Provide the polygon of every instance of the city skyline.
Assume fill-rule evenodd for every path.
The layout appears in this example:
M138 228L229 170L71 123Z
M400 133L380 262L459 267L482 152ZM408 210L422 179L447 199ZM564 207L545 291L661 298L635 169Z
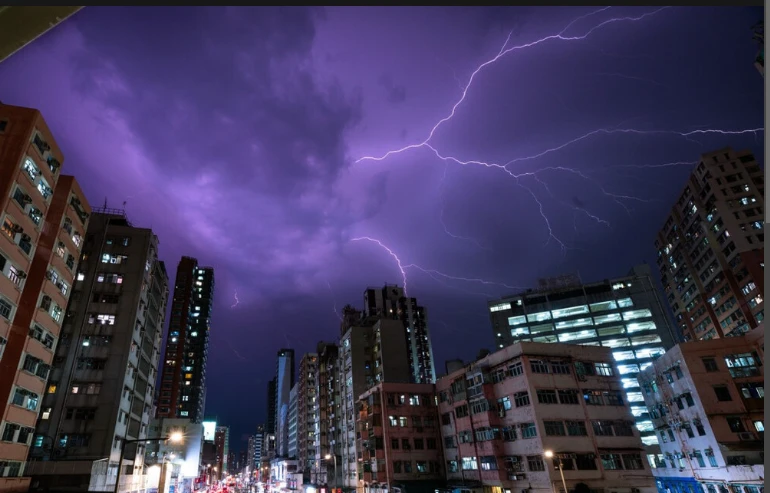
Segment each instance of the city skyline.
M556 40L506 55L475 77L451 124L445 124L435 138L436 151L469 159L506 161L519 158L511 170L542 173L512 181L496 170L444 163L423 147L378 161L355 161L423 140L434 124L451 111L475 69L498 52L511 28L510 48L559 32L590 9L564 9L547 16L540 9L500 9L496 15L456 9L437 19L427 10L328 10L324 19L312 10L246 11L242 22L229 9L183 11L185 31L193 25L204 33L200 58L188 58L198 42L175 46L163 9L153 10L154 20L144 23L142 40L132 35L146 11L88 7L0 65L0 89L4 103L40 109L66 155L68 173L76 176L91 204L124 205L133 221L156 232L163 243L160 255L170 268L182 254L211 259L219 280L212 324L209 383L210 411L232 427L233 448L265 418L264 396L277 348L290 346L298 356L312 351L318 341L336 338L339 311L347 303L357 304L363 286L400 283L429 310L437 374L450 357L472 358L480 347L494 348L485 302L536 285L536 279L579 270L586 283L616 276L643 260L655 266L655 236L700 155L727 146L761 155L760 132L721 135L707 130L717 128L739 132L762 127L762 79L752 64L757 51L750 32L762 9L701 9L696 17L686 9L613 9L579 20L566 35L587 38L573 42ZM269 56L239 54L237 81L229 80L215 60L230 44L269 46L279 59L269 80L256 79ZM229 375L247 374L251 406L228 406ZM341 79L330 85L329 72L315 67L299 76L286 68L295 60L324 61ZM612 133L612 128L693 132L691 136ZM278 123L251 140L236 127L263 127L266 120ZM403 25L404 35L381 49L388 26ZM248 88L261 84L268 88L264 99L243 101ZM545 152L602 127L606 130L574 143L563 151ZM239 23L266 24L256 40ZM550 237L533 195L542 203L554 235ZM596 28L606 19L646 17ZM703 65L721 67L706 80L701 77ZM239 110L241 105L265 112L259 119ZM374 49L383 51L381 61L363 62ZM358 47L341 44L353 36L362 39ZM37 77L41 61L52 78ZM221 30L231 33L224 41L212 41ZM572 166L578 173L542 169ZM447 278L486 279L495 285ZM220 75L197 78L201 68ZM171 74L174 70L186 78L182 85ZM632 166L662 166L647 171ZM280 29L297 34L288 40ZM662 165L687 161L692 165Z

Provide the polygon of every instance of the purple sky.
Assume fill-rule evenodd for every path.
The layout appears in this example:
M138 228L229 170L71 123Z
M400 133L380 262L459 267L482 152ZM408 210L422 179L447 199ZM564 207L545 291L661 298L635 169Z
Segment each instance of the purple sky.
M434 125L451 112L476 68L499 53L510 31L509 48L556 34L592 9L544 8L365 9L87 8L0 65L0 98L5 103L40 108L65 155L64 172L78 177L92 205L120 207L123 201L132 222L155 230L172 278L180 255L191 255L216 269L217 286L209 362L207 411L233 427L237 438L264 419L266 382L274 373L276 349L288 345L301 354L338 335L337 310L346 303L360 304L363 288L402 281L397 261L375 242L350 240L365 236L379 239L399 256L408 277L408 292L428 308L438 372L448 357L469 358L493 341L485 298L512 293L542 277L578 271L585 281L625 274L633 264L654 259L653 237L689 173L689 166L633 167L696 160L700 153L729 145L761 154L764 134L679 133L708 129L739 130L763 128L763 78L755 71L751 26L764 16L761 8L668 8L637 21L603 22L614 17L638 17L656 8L613 8L576 21L560 38L509 52L479 71L451 119L439 127L428 144L441 155L508 165L515 178L498 168L442 161L426 145L375 162L356 159L423 142ZM593 131L614 128L675 133L600 132L550 153L541 154Z

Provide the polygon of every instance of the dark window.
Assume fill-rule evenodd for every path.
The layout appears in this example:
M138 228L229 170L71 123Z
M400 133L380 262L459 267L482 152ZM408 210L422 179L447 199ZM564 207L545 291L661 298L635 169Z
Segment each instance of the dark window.
M722 401L723 402L732 400L728 387L724 385L713 386L718 401Z

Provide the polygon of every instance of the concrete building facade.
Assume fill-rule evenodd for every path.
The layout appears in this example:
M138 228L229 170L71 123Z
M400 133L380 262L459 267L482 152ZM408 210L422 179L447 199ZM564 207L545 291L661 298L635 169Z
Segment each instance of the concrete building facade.
M363 314L365 318L383 318L399 320L403 323L407 354L409 360L412 383L434 383L436 378L432 347L427 319L426 309L418 304L416 298L408 297L403 288L396 285L386 285L382 288L367 288L364 293L364 307Z
M444 487L445 481L444 458L435 389L434 384L404 384L380 383L359 396L357 427L361 457L359 464L359 487L367 493L384 492L399 488L406 491L426 491Z
M334 430L340 430L330 445L333 450L339 445L340 456L336 459L339 478L339 487L355 488L359 485L358 470L358 453L356 431L356 406L360 395L370 388L382 382L401 383L411 383L412 373L407 350L407 342L403 335L404 328L401 320L378 318L360 319L359 325L348 328L340 340L339 360L336 366L339 372L336 378L339 383L339 404L332 419Z
M311 471L310 483L318 485L333 483L335 479L334 457L340 460L341 449L340 444L341 432L336 421L340 406L338 355L339 347L335 344L322 342L317 345L318 363L317 393L318 397L315 404L319 430L315 446L315 462Z
M300 359L297 383L297 457L300 470L307 481L311 481L312 470L316 468L317 457L316 453L320 432L318 418L318 355L314 353L307 353Z
M658 265L667 300L675 316L675 322L685 341L716 338L745 333L764 319L764 173L750 151L735 152L731 147L703 154L657 237L655 244L658 253Z
M610 348L559 344L521 342L504 348L442 378L437 383L440 418L449 487L478 491L524 491L549 493L575 489L581 482L588 490L626 493L655 491L653 477L642 453L643 446L625 395L617 364Z
M194 423L200 423L205 416L206 370L212 307L215 283L213 267L199 267L197 259L190 257L182 257L177 268L165 354L162 366L160 397L157 409L157 417L189 419Z
M661 443L661 453L649 458L660 493L758 493L763 486L764 472L764 326L760 325L745 335L718 340L696 341L680 344L655 361L653 365L638 376Z
M81 189L73 177L59 175L64 158L42 116L37 110L0 104L0 186L5 198L1 205L0 274L0 403L0 491L28 491L30 484L29 472L25 467L38 417L50 418L51 410L41 402L48 389L47 384L65 318L65 311L71 295L81 250L91 211Z
M288 427L288 457L295 459L297 458L298 440L297 432L298 412L298 391L299 387L297 383L295 383L290 392L289 406L287 415Z
M89 486L89 476L102 476L101 487L109 487L110 479L114 482L123 440L146 438L153 408L162 330L168 296L168 277L163 262L158 259L158 238L150 229L134 227L122 210L96 209L89 223L80 263L42 405L49 412L40 415L36 428L33 454L50 460L31 463L32 490L47 489L53 481L59 486L75 489ZM145 444L126 445L121 473L127 485L140 479L144 471ZM56 463L67 462L66 473Z
M542 281L539 289L489 302L490 316L498 348L504 348L518 341L577 344L585 346L599 346L611 348L631 409L645 445L655 447L657 440L636 376L640 370L650 366L652 361L674 345L675 337L671 321L664 308L659 293L647 265L640 265L633 268L627 276L584 284L575 276L566 276Z

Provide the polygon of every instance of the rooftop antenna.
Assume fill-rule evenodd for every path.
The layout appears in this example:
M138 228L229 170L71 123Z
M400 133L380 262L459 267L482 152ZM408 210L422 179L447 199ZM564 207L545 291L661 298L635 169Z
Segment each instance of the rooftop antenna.
M127 201L124 200L122 205L123 207L123 211L125 212L126 205Z
M107 208L107 198L105 195L104 206L105 211Z

